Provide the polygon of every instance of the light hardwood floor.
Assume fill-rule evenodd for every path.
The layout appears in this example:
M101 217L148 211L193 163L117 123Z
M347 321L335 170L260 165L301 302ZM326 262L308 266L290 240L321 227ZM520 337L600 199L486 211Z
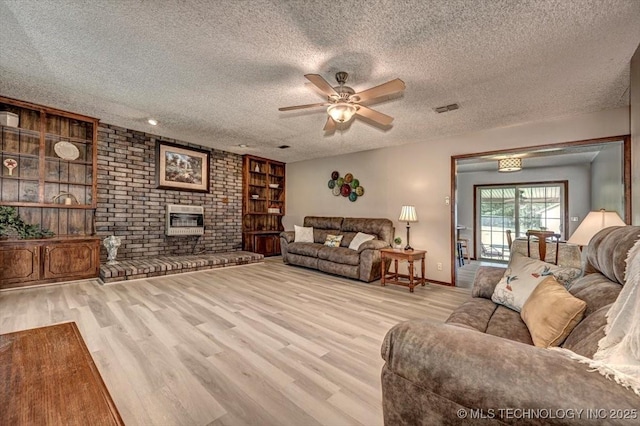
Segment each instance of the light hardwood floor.
M382 424L380 373L383 362L380 356L380 345L385 334L394 324L406 320L427 318L442 322L452 310L470 297L468 290L427 284L410 294L407 288L390 285L380 288L379 281L367 284L287 265L272 260L265 263L107 285L103 286L88 281L38 288L0 292L0 333L4 333L75 320L126 425L157 425L378 425Z

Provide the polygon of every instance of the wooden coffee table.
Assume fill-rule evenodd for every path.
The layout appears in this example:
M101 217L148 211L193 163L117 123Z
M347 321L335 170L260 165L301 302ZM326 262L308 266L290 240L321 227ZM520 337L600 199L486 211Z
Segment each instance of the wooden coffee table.
M427 252L424 250L412 250L406 251L402 249L380 249L383 272L381 279L381 284L383 287L387 283L409 286L410 292L414 292L414 287L419 284L425 287L425 256ZM408 262L409 274L398 274L398 262L402 260ZM414 278L414 260L421 260L421 274L420 278ZM394 261L395 272L385 273L385 265L388 258Z
M0 335L0 425L111 425L115 426L124 424L75 323L71 322Z

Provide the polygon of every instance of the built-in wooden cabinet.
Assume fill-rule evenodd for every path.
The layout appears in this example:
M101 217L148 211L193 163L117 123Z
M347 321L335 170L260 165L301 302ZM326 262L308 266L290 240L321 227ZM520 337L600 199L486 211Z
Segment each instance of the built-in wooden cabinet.
M0 240L1 259L0 287L93 277L97 276L99 265L99 241L94 235L94 219L96 204L97 136L97 119L8 98L0 96L0 114L4 111L18 116L18 126L0 124L0 206L14 206L24 221L49 229L55 233L55 238L42 240ZM7 167L6 162L15 167Z
M77 237L72 239L66 238L57 238L33 240L9 241L0 241L0 288L22 287L28 285L73 280L98 276L100 243L98 238L90 237Z
M260 253L266 256L280 255L280 248L279 233L283 231L282 218L285 213L285 163L248 155L244 155L243 160L243 249L249 251Z

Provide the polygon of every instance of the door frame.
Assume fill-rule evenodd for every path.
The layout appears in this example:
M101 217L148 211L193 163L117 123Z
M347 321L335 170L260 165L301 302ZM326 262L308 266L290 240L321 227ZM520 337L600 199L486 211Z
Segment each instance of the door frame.
M538 145L509 149L494 150L488 151L465 154L451 156L451 163L450 174L451 178L450 199L450 220L451 286L456 286L456 233L455 224L456 206L457 160L493 155L516 154L536 150L552 148L562 148L609 143L622 142L623 158L624 211L624 222L630 225L632 216L631 195L631 139L629 134L617 136L566 142Z
M546 181L526 182L508 183L486 184L473 184L473 218L474 222L473 224L474 228L473 239L474 257L478 259L477 252L477 237L478 233L477 224L477 187L487 188L488 187L532 186L541 185L557 185L563 187L563 199L562 201L564 205L563 220L563 232L568 239L567 231L569 220L568 198L569 186L568 180L557 180L555 181ZM518 236L514 235L514 240Z

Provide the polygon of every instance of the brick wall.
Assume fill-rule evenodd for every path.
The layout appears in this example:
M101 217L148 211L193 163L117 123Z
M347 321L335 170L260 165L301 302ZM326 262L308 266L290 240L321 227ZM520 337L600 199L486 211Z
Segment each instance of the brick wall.
M118 259L133 259L159 255L188 254L205 250L209 252L241 250L242 176L242 157L232 153L211 149L210 178L210 193L201 193L156 189L155 149L157 140L204 149L200 146L105 124L101 124L98 130L98 171L97 175L98 195L96 217L96 234L102 236L114 235L122 237L122 244L118 251ZM193 236L165 236L165 204L184 204L203 205L205 213L205 235L201 237ZM106 250L101 247L101 262L106 260Z

